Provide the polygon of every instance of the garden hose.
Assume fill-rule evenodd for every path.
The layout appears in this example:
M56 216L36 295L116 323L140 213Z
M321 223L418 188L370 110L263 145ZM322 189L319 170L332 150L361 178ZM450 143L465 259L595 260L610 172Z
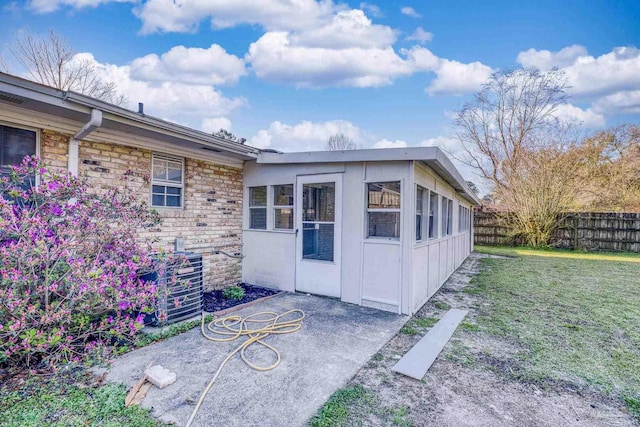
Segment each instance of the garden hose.
M191 415L186 423L186 427L190 427L207 394L227 362L239 352L243 361L251 368L258 371L267 371L276 368L281 360L280 352L275 348L262 340L273 334L286 334L296 332L301 328L305 313L298 309L293 309L280 314L268 311L255 313L245 317L237 315L231 315L216 319L205 325L205 312L202 313L201 332L206 339L215 342L228 342L233 341L243 336L248 336L246 340L227 355L218 368L212 379L202 393ZM272 365L260 366L248 360L245 354L246 349L254 343L257 343L272 351L276 355L276 360ZM282 319L294 314L298 315L288 321ZM262 327L250 328L251 324L262 324ZM219 336L208 335L207 330L212 333Z

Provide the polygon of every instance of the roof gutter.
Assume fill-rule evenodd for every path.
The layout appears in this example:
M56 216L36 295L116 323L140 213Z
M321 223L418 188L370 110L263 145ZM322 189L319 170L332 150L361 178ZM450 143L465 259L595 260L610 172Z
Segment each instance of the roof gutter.
M94 99L78 93L72 92L66 92L63 100L72 102L76 104L95 109L98 108L109 115L108 119L120 121L124 119L147 125L170 132L189 138L203 145L213 145L233 153L247 155L251 157L255 156L259 153L259 149L249 146L227 141L207 133L174 123L169 122L146 115L142 115L138 113Z
M103 116L102 111L92 108L90 120L81 128L78 131L69 141L68 148L68 171L75 176L77 176L79 171L79 149L80 141L102 125L102 120Z

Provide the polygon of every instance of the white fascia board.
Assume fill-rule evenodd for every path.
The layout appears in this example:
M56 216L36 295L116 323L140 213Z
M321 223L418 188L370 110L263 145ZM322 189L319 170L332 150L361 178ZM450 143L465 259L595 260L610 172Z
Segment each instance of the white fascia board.
M436 147L412 147L408 148L371 149L355 150L325 151L281 153L261 152L258 156L257 163L272 164L299 163L333 163L350 162L405 161L432 159L436 159L437 151L441 151Z
M261 152L257 159L257 164L293 164L361 162L417 161L424 162L468 200L472 203L477 205L481 203L469 189L463 177L443 151L437 147L408 147L406 148L374 149L306 152L279 153L267 152Z

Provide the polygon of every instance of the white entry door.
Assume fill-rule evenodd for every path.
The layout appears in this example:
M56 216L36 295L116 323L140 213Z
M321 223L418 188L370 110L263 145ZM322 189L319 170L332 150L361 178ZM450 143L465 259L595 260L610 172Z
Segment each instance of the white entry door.
M297 177L296 218L296 290L321 295L340 297L341 293L341 237L342 203L342 174L323 174L322 175L302 176Z

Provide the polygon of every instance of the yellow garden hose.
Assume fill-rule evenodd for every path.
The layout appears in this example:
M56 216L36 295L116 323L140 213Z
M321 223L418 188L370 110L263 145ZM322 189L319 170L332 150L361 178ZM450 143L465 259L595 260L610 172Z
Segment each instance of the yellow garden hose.
M266 371L274 369L280 364L281 356L277 349L262 340L272 334L286 334L298 331L301 327L305 315L303 311L298 309L293 309L280 314L268 311L255 313L243 318L237 315L231 315L217 319L205 325L205 313L202 314L201 332L206 339L215 342L231 342L242 336L248 336L246 340L232 351L222 362L211 380L202 393L185 427L190 427L207 394L227 362L239 352L243 361L250 367L259 371ZM276 355L276 360L273 364L266 366L259 366L247 359L245 352L248 346L257 343L272 351ZM264 326L251 329L249 324L260 324ZM282 319L294 314L298 315L288 321ZM212 333L219 336L208 335L207 330Z

